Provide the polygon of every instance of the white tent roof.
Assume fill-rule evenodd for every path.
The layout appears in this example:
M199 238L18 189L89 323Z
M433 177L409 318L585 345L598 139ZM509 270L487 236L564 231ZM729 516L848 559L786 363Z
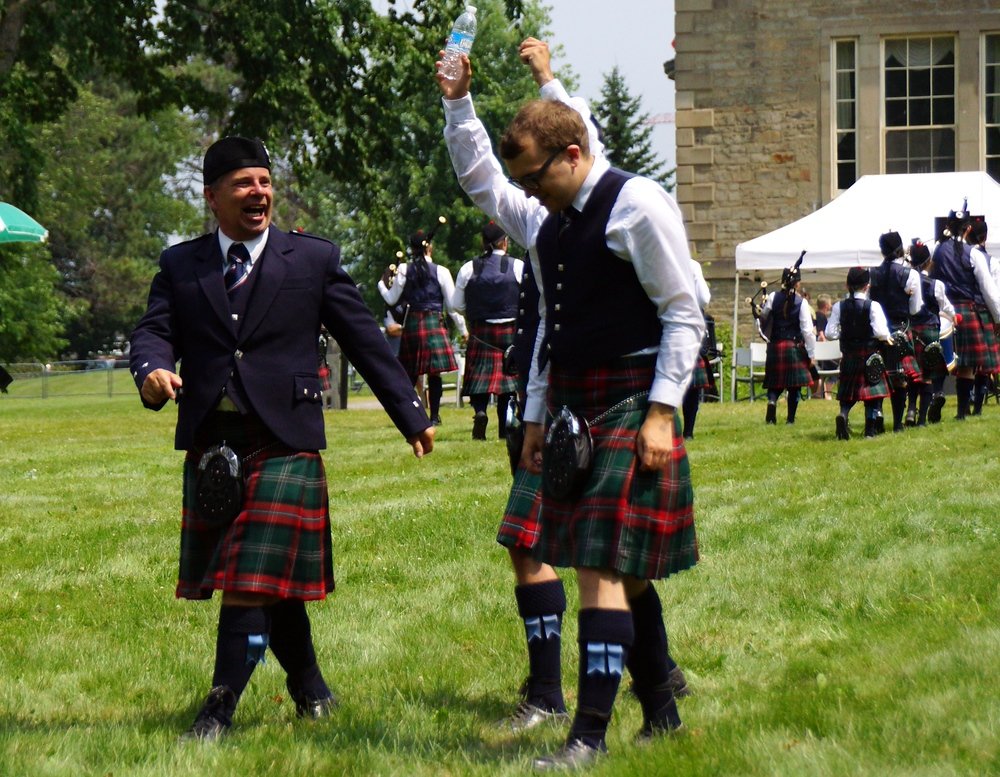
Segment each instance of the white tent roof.
M969 213L984 216L998 226L989 233L988 248L993 255L1000 254L1000 185L984 172L957 172L920 174L866 175L824 207L784 227L737 245L735 257L737 270L781 269L791 266L803 250L807 251L802 266L802 271L879 264L882 259L878 244L879 235L888 231L898 231L906 246L914 237L930 245L934 243L934 217L946 216L950 210L959 210L967 197Z

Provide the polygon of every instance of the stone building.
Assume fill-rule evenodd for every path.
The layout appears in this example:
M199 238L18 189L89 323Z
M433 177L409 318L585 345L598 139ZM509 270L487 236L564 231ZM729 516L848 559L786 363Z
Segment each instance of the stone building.
M675 62L677 151L676 194L684 214L694 255L709 266L709 277L733 276L735 245L802 217L825 204L864 174L985 170L1000 181L1000 7L995 0L899 0L891 4L852 0L675 0L676 52ZM941 203L942 213L962 203Z

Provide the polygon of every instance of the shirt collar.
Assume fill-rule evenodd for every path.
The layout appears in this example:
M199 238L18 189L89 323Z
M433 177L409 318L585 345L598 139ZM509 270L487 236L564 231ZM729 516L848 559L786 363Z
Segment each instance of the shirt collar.
M595 155L593 164L588 174L573 200L572 205L578 211L582 212L588 200L600 178L609 170L611 166L607 159L602 156Z
M223 233L220 228L217 232L219 243L221 249L224 265L230 246L236 242L242 242L249 252L250 258L250 267L258 259L263 252L266 245L269 229L259 235L251 240L240 241L236 241Z

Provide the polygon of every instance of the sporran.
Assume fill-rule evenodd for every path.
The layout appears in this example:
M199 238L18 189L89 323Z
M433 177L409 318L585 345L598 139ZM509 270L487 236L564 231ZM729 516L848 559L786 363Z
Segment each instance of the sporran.
M577 499L588 479L593 467L593 444L587 421L564 405L553 419L546 434L543 456L543 488L546 496L561 501L571 501Z
M197 468L195 509L198 516L211 527L222 527L232 522L242 509L245 485L242 464L236 452L223 442L206 450L200 460Z
M864 367L864 375L866 382L870 385L875 385L884 379L885 371L885 363L880 353L874 352L866 359Z

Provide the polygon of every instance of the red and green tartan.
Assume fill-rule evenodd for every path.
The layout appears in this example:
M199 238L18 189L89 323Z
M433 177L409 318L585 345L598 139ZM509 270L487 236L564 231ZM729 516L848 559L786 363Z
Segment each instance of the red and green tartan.
M889 396L889 392L884 372L882 378L877 384L869 385L864 374L865 363L868 357L875 351L871 348L863 347L853 349L841 342L842 355L837 393L837 400L843 402L872 400Z
M591 426L594 449L594 470L580 497L572 502L557 501L542 495L538 542L534 552L538 560L559 567L607 569L642 579L659 579L696 565L698 558L693 509L694 495L679 417L675 416L674 449L666 471L642 472L636 454L636 436L646 416L645 398L635 406L610 414ZM655 356L623 357L604 367L576 371L551 367L548 401L551 409L566 405L590 421L621 401L649 390L654 378Z
M542 480L541 474L534 474L520 467L515 473L506 508L498 531L497 542L510 549L530 550L535 547L539 534L539 519L541 507L540 493Z
M909 353L900 359L895 348L890 348L882 351L886 366L886 377L889 388L893 391L906 388L909 382L919 382L921 378L921 373L919 365L914 355ZM902 332L906 340L912 345L913 339L910 331ZM894 339L899 336L900 332L896 330L893 334Z
M961 322L955 326L954 344L958 359L958 368L971 368L976 374L990 374L1000 371L1000 355L993 327L994 323L989 313L984 307L967 300L961 300L953 303L957 313L961 314Z
M714 389L715 385L712 377L712 373L709 367L707 359L699 353L697 358L689 389Z
M457 365L441 311L415 311L411 309L407 314L400 345L399 360L413 382L421 375L434 375L455 371Z
M785 339L768 342L765 369L764 387L768 389L781 390L812 385L813 381L809 371L809 360L804 344L790 340Z
M920 376L914 381L931 384L934 380L946 377L948 373L942 362L936 369L928 370L924 365L924 352L927 346L940 340L940 326L936 319L928 323L922 324L911 324L910 333L914 348L916 362L920 370Z
M332 544L325 473L321 457L317 452L301 452L290 455L261 456L247 464L248 477L243 508L231 525L214 528L206 525L194 511L196 474L200 452L190 451L185 458L180 563L176 597L192 599L209 599L215 589L306 600L323 599L334 587Z
M465 368L462 383L462 396L470 396L481 394L497 395L514 393L518 389L517 377L504 374L502 366L504 352L513 343L515 332L515 322L504 323L472 322L466 350Z

